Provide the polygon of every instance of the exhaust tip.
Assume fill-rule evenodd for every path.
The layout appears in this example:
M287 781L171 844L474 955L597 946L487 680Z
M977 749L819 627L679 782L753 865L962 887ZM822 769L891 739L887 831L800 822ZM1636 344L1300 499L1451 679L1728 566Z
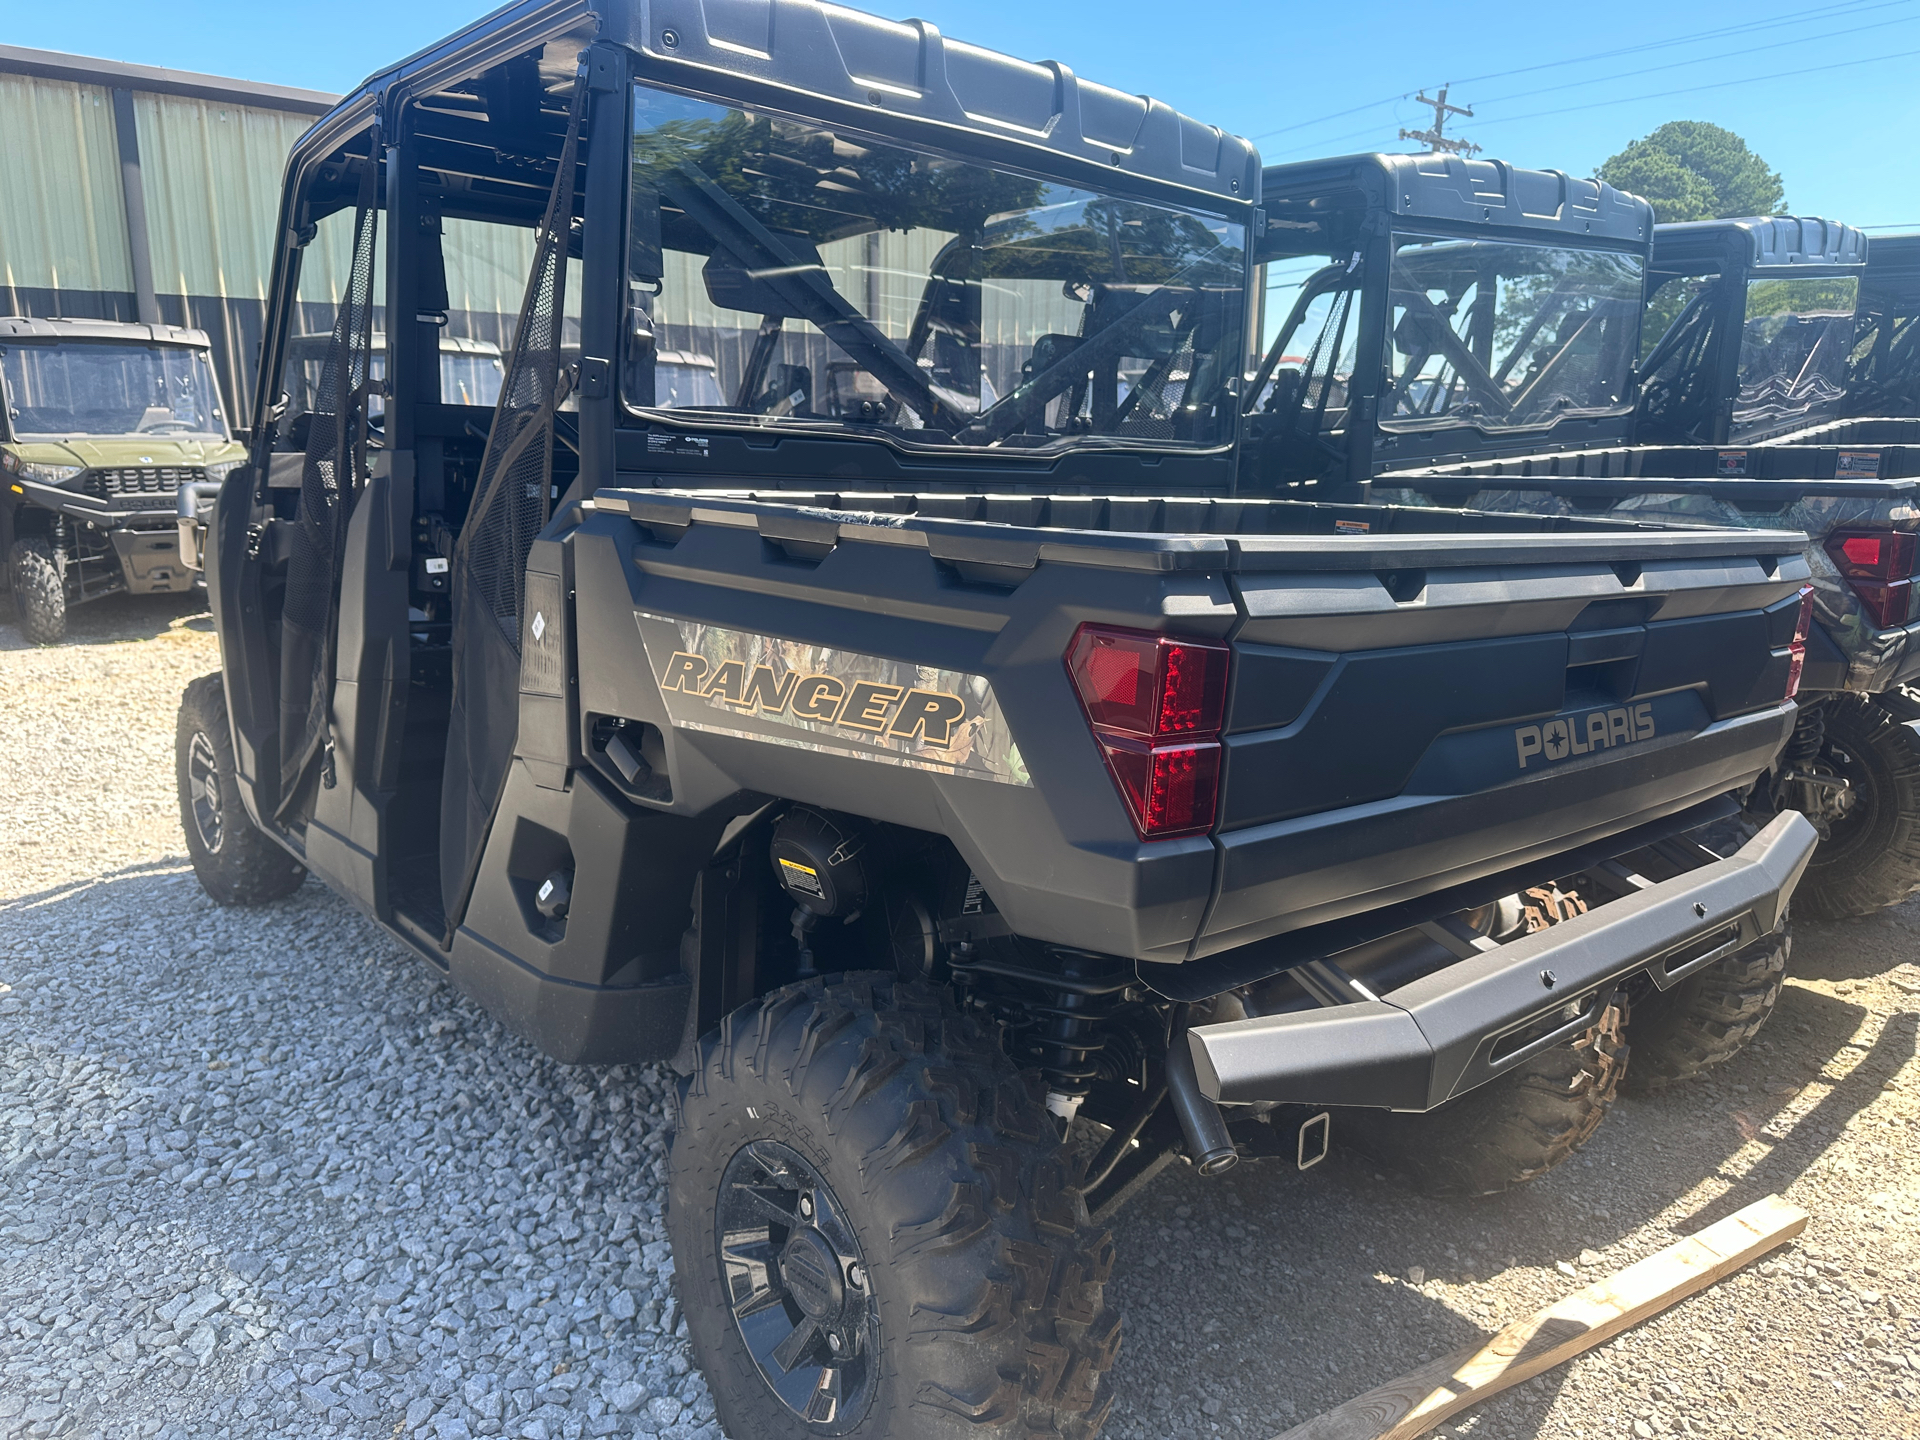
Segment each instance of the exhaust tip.
M1210 1178L1223 1174L1232 1169L1239 1163L1240 1158L1236 1150L1228 1148L1223 1151L1214 1151L1200 1158L1196 1163L1196 1169L1201 1176Z

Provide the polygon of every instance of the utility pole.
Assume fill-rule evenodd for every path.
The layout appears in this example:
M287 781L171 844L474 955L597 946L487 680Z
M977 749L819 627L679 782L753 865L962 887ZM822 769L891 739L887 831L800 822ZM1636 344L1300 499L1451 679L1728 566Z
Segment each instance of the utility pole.
M1426 145L1430 151L1462 155L1478 154L1482 147L1469 141L1447 138L1443 131L1448 116L1473 117L1471 107L1460 107L1448 103L1449 86L1442 86L1436 98L1428 97L1423 90L1417 95L1417 102L1432 107L1434 111L1434 120L1431 130L1418 131L1402 128L1399 132L1399 139L1417 141Z

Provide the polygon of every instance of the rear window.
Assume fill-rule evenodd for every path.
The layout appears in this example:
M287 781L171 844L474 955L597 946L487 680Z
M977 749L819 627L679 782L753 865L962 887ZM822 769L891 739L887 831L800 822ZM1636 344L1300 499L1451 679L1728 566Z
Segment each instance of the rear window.
M1565 416L1616 412L1627 405L1644 280L1639 256L1546 245L1404 237L1395 242L1388 321L1392 392L1382 414L1383 427L1401 429L1468 424L1483 430L1541 427Z
M1845 398L1848 367L1854 340L1858 280L1852 276L1749 280L1738 367L1738 396L1733 410L1730 440L1769 434L1794 425L1810 415L1829 411Z

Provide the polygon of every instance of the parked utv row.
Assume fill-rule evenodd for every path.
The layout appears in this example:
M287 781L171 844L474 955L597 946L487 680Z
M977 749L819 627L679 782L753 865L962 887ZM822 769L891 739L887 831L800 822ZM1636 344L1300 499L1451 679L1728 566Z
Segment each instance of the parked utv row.
M178 719L181 818L200 883L225 905L275 900L313 873L546 1053L571 1063L668 1063L682 1078L668 1184L676 1286L722 1422L732 1436L1094 1436L1110 1407L1121 1323L1103 1293L1116 1258L1104 1220L1171 1163L1215 1176L1246 1159L1312 1166L1334 1138L1432 1193L1481 1194L1531 1180L1588 1139L1623 1083L1659 1088L1735 1053L1767 1018L1787 962L1787 905L1860 781L1844 707L1895 685L1906 654L1839 637L1857 612L1900 631L1840 563L1888 576L1913 559L1898 486L1837 514L1808 542L1804 501L1757 512L1517 498L1530 454L1632 453L1653 220L1644 203L1589 181L1437 157L1369 157L1264 171L1251 145L1152 101L828 4L524 0L373 77L300 140L288 166L247 465L178 499L182 552L204 568L223 668L188 687ZM447 219L534 238L525 300L492 404L449 383L437 323ZM323 350L303 340L302 281L337 257L339 307ZM1818 683L1828 729L1814 752L1799 687Z
M1830 918L1864 914L1904 899L1920 881L1920 698L1920 610L1914 603L1917 449L1849 443L1860 429L1920 422L1837 418L1896 320L1855 319L1896 310L1884 281L1860 299L1868 245L1862 233L1824 220L1769 218L1654 227L1646 204L1605 187L1458 157L1373 156L1269 169L1265 185L1270 276L1316 265L1265 356L1249 427L1265 481L1381 502L1805 531L1814 602L1795 734L1770 773L1768 806L1804 812L1824 837L1800 891L1800 913Z

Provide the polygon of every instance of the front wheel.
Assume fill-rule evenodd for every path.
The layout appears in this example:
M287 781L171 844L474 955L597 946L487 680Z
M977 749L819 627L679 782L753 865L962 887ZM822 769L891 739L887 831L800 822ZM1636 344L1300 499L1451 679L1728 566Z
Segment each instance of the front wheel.
M943 1440L1092 1440L1112 1403L1108 1374L1119 1345L1119 1318L1102 1304L1113 1255L1110 1236L1090 1225L1082 1196L1072 1187L1050 1117L991 1036L942 991L879 974L794 984L730 1015L707 1041L682 1103L670 1160L668 1227L689 1335L727 1433L762 1440L833 1436Z
M63 579L51 545L42 537L26 537L14 541L8 553L9 581L20 628L25 638L34 644L51 645L63 642L67 632L67 603Z
M283 898L299 888L305 877L305 868L254 826L239 796L228 716L221 675L215 674L193 680L183 694L176 730L176 774L183 830L192 865L203 890L222 906L259 904Z
M1920 883L1920 752L1903 722L1920 717L1920 704L1904 691L1878 696L1838 695L1825 702L1824 742L1817 769L1848 781L1850 802L1816 850L1794 897L1796 913L1820 919L1838 919L1866 915L1904 900Z

